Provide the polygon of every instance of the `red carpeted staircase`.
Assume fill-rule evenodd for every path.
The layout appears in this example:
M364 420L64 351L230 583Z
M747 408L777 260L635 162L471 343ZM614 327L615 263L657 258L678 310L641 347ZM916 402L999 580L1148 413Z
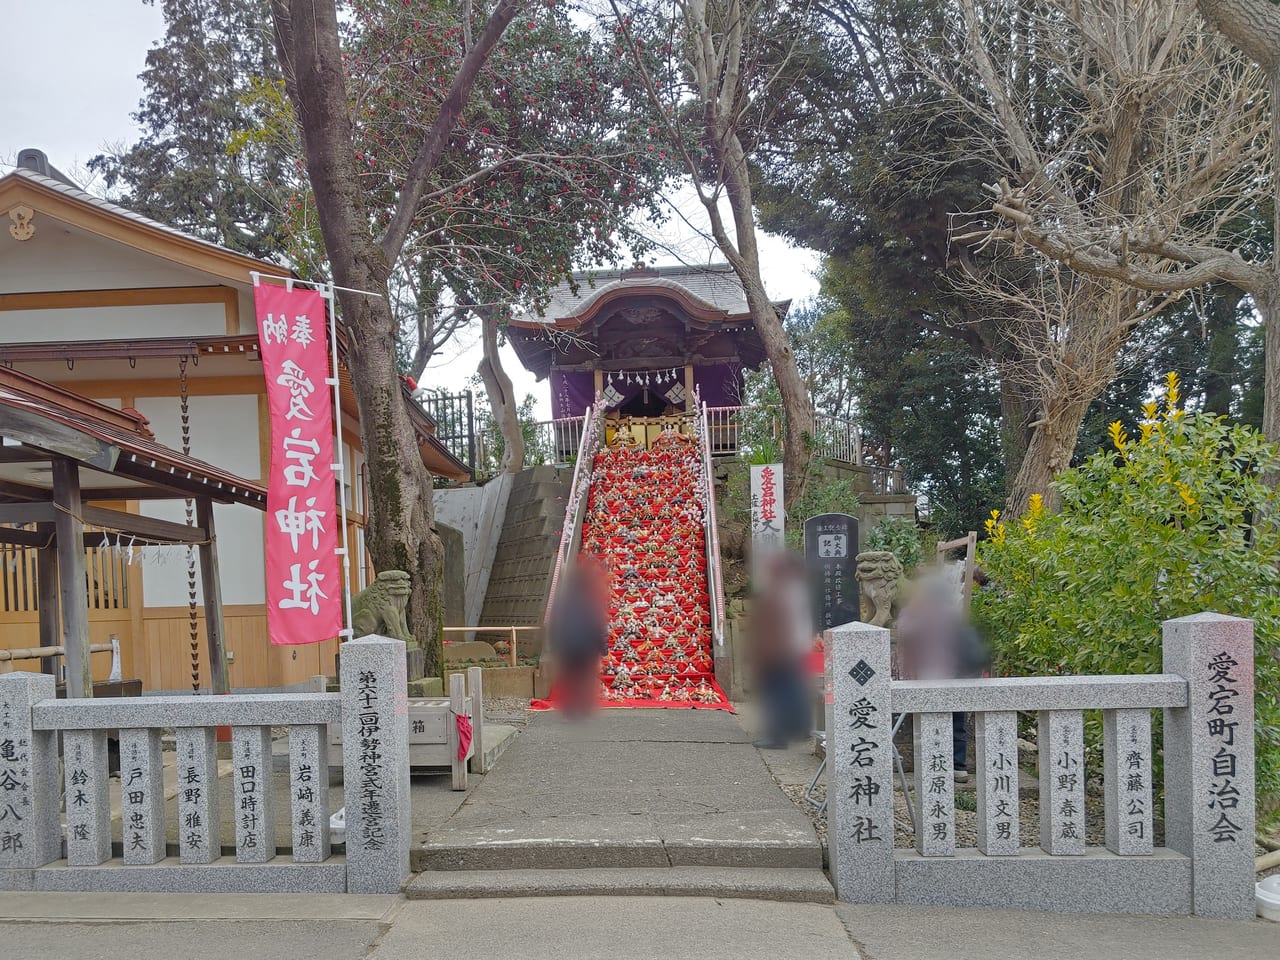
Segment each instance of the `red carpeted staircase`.
M692 439L669 431L655 442L652 449L607 449L596 455L582 535L582 554L602 562L610 575L610 650L602 666L602 700L610 706L692 706L730 708L726 696L714 681L700 461Z

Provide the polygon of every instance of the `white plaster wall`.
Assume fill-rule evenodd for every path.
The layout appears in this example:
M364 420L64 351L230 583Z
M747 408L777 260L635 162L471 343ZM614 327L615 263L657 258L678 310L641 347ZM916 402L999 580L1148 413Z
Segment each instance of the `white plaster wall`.
M37 212L35 219L36 235L27 241L13 243L6 234L0 261L0 293L200 285L212 282L208 275L70 226Z
M225 306L221 303L88 307L61 309L13 310L0 313L0 341L14 343L145 338L204 335L221 336L226 334Z
M191 455L247 479L259 479L265 471L260 463L258 432L257 397L252 395L200 396L190 398ZM220 578L224 604L260 604L265 602L263 513L248 506L215 504L214 514L218 543ZM145 602L147 606L181 606L187 603L187 572L184 547L172 547L162 552L172 558L167 563L143 566ZM137 409L150 419L150 426L160 443L181 450L180 404L177 398L138 398ZM147 516L185 523L184 501L143 502L142 511Z

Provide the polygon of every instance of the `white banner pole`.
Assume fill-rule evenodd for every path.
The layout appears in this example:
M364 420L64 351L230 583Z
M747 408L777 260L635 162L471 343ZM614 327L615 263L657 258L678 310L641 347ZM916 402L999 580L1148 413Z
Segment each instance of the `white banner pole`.
M351 639L353 635L351 562L349 549L346 498L347 492L345 454L343 439L343 418L341 402L334 285L319 286L327 304L332 375L326 382L332 386L336 428L335 461L331 466L339 482L338 503L341 527L341 546L336 551L342 558L344 585L345 630L340 631L339 636ZM351 490L354 498L354 478Z

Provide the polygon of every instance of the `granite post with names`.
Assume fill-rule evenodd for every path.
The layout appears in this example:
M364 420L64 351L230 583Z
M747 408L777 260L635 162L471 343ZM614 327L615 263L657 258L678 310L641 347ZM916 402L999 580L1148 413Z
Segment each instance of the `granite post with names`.
M892 903L895 897L893 782L890 650L889 630L856 622L828 629L824 635L830 667L828 681L832 694L827 705L829 851L837 899L858 903Z
M1045 852L1054 855L1078 856L1085 854L1085 794L1086 778L1084 748L1083 716L1080 710L1050 710L1038 712L1038 723L1041 847Z
M343 644L340 665L340 682L342 699L344 798L348 826L346 840L348 893L399 893L409 870L410 823L407 678L404 642L371 634Z
M1013 856L1018 854L1020 845L1019 775L1017 741L1017 713L1013 711L978 712L976 720L976 765L978 778L977 797L977 849L987 856Z
M221 857L221 825L218 790L218 771L216 729L209 727L177 728L175 738L175 761L177 774L178 828L180 862L186 864L209 864Z
M1255 778L1254 761L1254 697L1255 693L1253 621L1211 613L1204 613L1167 621L1163 625L1163 670L1187 679L1190 699L1186 708L1165 708L1164 716L1166 846L1192 858L1192 911L1197 916L1252 920L1256 911L1254 893Z
M947 712L913 713L914 769L915 793L918 803L918 817L915 843L917 851L923 856L954 856L956 847L954 825L955 817L952 713Z
M328 747L326 731L323 725L294 725L289 729L290 787L292 822L292 846L294 863L318 863L329 859L331 849L328 795Z
M50 863L60 856L59 773L55 734L50 731L32 731L32 704L55 697L55 682L52 676L22 672L0 674L0 889L31 889L34 868Z
M271 730L269 726L232 726L233 801L233 816L236 828L236 861L242 863L266 863L276 856L274 805L271 787L272 765Z
M111 856L111 827L106 730L66 730L63 734L67 862L72 865L91 866L106 862Z
M128 728L120 730L120 777L123 860L126 865L147 865L157 863L166 856L162 754L159 730L154 728Z
M1116 709L1103 712L1105 819L1105 846L1111 852L1118 855L1150 855L1154 852L1153 830L1151 709Z

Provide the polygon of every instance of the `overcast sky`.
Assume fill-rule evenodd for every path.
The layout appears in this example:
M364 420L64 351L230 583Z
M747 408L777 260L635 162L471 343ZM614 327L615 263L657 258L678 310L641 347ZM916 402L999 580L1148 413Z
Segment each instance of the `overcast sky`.
M137 0L43 0L39 2L0 1L0 17L8 41L0 61L0 161L0 170L9 169L21 147L44 149L53 165L74 178L83 176L83 165L107 145L132 141L139 131L129 115L137 110L143 91L138 75L144 67L147 50L163 36L164 26L159 9ZM760 240L766 287L772 298L799 300L815 294L818 256L767 235ZM687 226L675 215L660 235L671 251L653 257L659 263L704 263L722 260L697 229L705 226L705 214L690 191L678 191L669 201L696 226ZM481 356L475 336L463 336L457 345L442 352L424 378L427 384L462 390ZM533 393L541 417L549 417L549 388L524 371L508 346L503 358L520 396Z

